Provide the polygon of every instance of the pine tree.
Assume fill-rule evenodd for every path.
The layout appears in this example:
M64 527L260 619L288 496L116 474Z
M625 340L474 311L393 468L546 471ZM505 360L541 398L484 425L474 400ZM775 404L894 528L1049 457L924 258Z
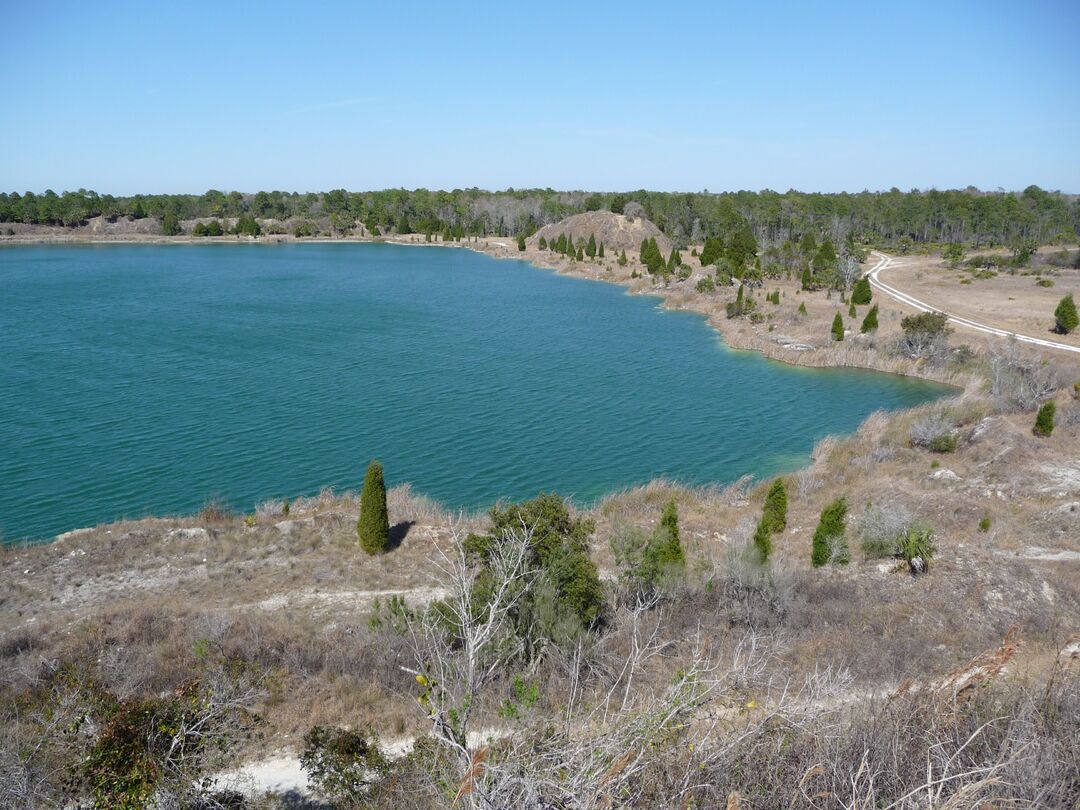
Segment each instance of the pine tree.
M361 548L370 555L386 551L389 537L389 525L383 469L379 461L373 460L369 465L365 477L361 497L360 514L357 526L358 535Z
M598 255L602 260L605 256L605 247L603 242L600 242L598 250Z
M625 249L621 251L617 262L620 266L625 267L628 263L628 259L626 255Z
M676 500L673 498L665 504L662 513L660 524L667 534L667 542L659 561L665 564L676 563L680 564L684 563L685 559L681 544Z
M864 334L878 330L878 305L874 304L867 313L863 320L859 331Z
M834 318L831 329L832 337L834 341L844 341L844 326L841 314L837 312Z
M584 251L585 255L591 258L595 258L597 251L597 245L594 234L590 234L589 238Z
M547 241L546 241L545 237L541 236L539 240L538 246L541 251L546 251L548 247Z
M833 555L833 548L843 537L845 529L845 522L847 511L846 500L842 497L829 504L821 513L820 519L812 541L812 563L814 567L820 567L828 563Z
M1072 292L1061 299L1055 311L1056 331L1061 334L1068 334L1075 330L1080 323Z
M801 280L801 289L808 291L813 289L813 282L811 272L809 267L805 267L802 273Z
M868 277L861 277L855 284L852 290L851 300L854 304L861 305L869 304L872 299L872 289Z
M525 237L523 233L519 233L517 239L517 246L519 251L524 251L526 248Z
M1053 433L1056 410L1056 405L1052 400L1044 404L1038 411L1033 431L1036 436L1047 437Z
M849 317L853 318L853 319L857 317L857 312L855 303L851 300L849 307L848 313Z
M758 523L754 533L752 541L758 554L759 562L763 564L767 563L772 551L772 543L771 532L768 527L766 519L763 517Z
M763 519L767 524L769 531L773 533L781 533L786 529L787 507L787 494L783 478L776 478L767 493L763 508Z
M576 261L584 261L583 249L579 247L576 253Z

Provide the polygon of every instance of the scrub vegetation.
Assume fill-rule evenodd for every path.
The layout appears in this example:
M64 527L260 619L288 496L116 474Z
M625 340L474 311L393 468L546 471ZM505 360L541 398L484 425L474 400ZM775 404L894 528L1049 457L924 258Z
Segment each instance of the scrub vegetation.
M0 569L0 803L14 807L299 807L603 808L607 807L1072 808L1080 801L1080 548L1075 524L1080 517L1080 368L1071 358L952 328L945 313L901 310L864 275L871 248L942 251L957 284L974 279L965 252L1004 258L978 270L1010 277L1044 265L1046 242L1076 240L1077 202L1033 187L1015 195L968 191L842 195L387 191L128 198L4 196L0 219L75 227L90 215L158 217L172 227L262 235L298 230L449 242L495 235L485 248L663 296L669 306L701 310L730 340L805 365L859 365L959 383L956 396L909 412L873 414L852 437L822 439L803 469L766 481L693 488L660 479L583 506L552 492L476 514L452 514L405 486L386 490L380 465L371 463L359 494L329 492L257 505L245 516L210 507L195 518L150 518L72 533L46 545L5 548ZM267 795L266 769L285 771L302 768L303 782ZM1051 306L1039 312L1046 334L1070 319ZM1068 249L1055 267L1058 299L1073 257Z

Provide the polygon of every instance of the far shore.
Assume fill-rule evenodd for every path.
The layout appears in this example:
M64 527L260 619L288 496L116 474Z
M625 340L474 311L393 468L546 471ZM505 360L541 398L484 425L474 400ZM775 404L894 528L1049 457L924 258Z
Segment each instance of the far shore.
M0 246L132 244L153 245L256 245L352 243L370 243L414 246L470 249L498 259L525 261L538 268L572 277L618 284L634 295L651 295L662 299L666 309L696 312L704 317L732 350L759 352L769 359L795 366L811 368L858 368L944 383L962 389L970 384L971 376L900 357L884 355L875 349L849 344L831 343L806 349L809 344L796 340L783 344L745 319L728 319L721 314L723 297L698 295L684 282L654 283L648 278L631 279L630 272L638 264L633 258L623 272L614 274L615 260L575 262L555 253L530 246L524 251L518 251L513 237L478 237L473 242L467 237L458 242L429 241L421 234L370 237L365 235L300 237L289 234L265 234L256 238L227 235L218 237L168 236L158 234L52 233L26 232L0 238ZM882 308L889 306L889 302L881 301Z

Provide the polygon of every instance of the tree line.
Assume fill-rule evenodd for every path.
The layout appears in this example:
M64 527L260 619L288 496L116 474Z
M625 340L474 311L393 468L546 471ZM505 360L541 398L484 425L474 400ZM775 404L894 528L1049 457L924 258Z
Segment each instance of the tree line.
M640 212L652 221L680 248L716 237L769 244L798 240L807 232L841 245L849 240L903 248L925 243L964 244L977 248L1026 242L1075 241L1080 230L1080 197L1030 186L1020 192L985 192L974 189L821 194L793 191L667 193L642 190L617 193L560 192L550 189L491 191L472 189L446 191L392 189L359 193L340 189L317 193L262 191L253 194L212 190L200 195L150 195L116 196L86 190L0 193L0 221L74 226L96 216L161 219L236 218L246 214L261 219L319 218L333 231L346 232L363 225L370 233L446 233L452 237L529 235L541 227L582 211Z

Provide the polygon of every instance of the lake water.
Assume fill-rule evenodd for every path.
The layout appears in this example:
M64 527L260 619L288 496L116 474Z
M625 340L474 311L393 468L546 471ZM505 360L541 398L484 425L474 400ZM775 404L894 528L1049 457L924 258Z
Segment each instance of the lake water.
M699 315L661 311L655 298L629 296L618 286L560 277L516 261L498 261L467 250L364 244L17 247L0 249L0 534L6 540L47 537L72 528L128 517L195 512L212 497L249 512L262 498L313 494L324 487L358 489L368 460L381 459L390 485L403 482L454 507L483 507L502 497L520 499L550 489L583 501L661 476L690 483L727 482L747 473L762 477L801 466L816 441L827 434L852 432L871 411L917 405L951 390L939 385L856 370L802 370L729 349Z

